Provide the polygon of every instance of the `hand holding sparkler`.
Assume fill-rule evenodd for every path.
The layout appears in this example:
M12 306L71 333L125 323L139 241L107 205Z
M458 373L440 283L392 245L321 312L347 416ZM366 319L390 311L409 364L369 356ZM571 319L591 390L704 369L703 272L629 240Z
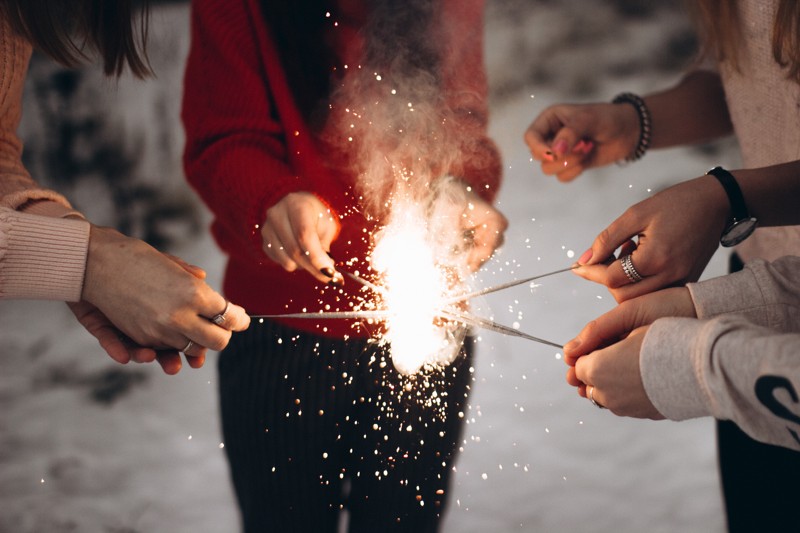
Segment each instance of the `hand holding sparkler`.
M618 303L664 287L697 280L719 245L719 240L728 217L729 205L724 191L712 176L704 176L668 188L632 206L597 236L591 248L582 255L578 262L583 266L575 271L580 277L606 285ZM612 255L615 249L621 246L620 260L609 263L601 261ZM680 206L680 214L676 213L676 206ZM639 241L633 242L635 236Z
M310 192L295 192L285 196L267 211L266 218L261 230L264 251L268 257L288 271L295 271L298 267L304 269L317 279L323 282L343 283L344 279L336 269L333 259L328 255L331 244L338 235L340 228L338 217L318 198Z
M587 389L591 391L594 400L618 415L642 418L660 419L664 418L653 406L645 392L639 366L639 358L642 342L650 324L661 317L685 317L696 318L695 308L687 287L667 289L642 296L625 302L586 325L578 335L564 346L565 361L570 367L567 373L567 383L578 388L579 395L587 398Z
M205 272L174 257L163 254L141 241L127 237L112 229L92 226L81 302L69 304L78 321L96 338L112 359L120 363L159 361L167 374L175 374L181 367L179 352L183 352L192 367L202 367L206 349L220 350L226 346L232 331L246 330L250 320L243 308L228 303L204 282ZM211 321L224 308L223 319Z

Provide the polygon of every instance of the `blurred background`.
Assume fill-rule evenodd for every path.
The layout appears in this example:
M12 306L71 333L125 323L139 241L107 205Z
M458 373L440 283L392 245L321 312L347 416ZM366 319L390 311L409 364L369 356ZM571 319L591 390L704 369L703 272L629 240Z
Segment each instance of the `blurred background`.
M238 529L238 517L229 482L218 418L215 355L199 370L185 369L176 377L165 376L156 366L115 365L61 303L0 301L0 532L232 532ZM462 452L456 467L445 531L723 532L724 528L717 476L713 424L710 419L678 423L619 419L595 408L564 382L566 367L556 349L482 331ZM630 205L675 182L696 177L715 164L736 167L739 158L733 141L650 153L639 163L591 171L568 185L540 174L521 138L530 121L546 106L557 102L608 101L621 91L645 93L674 84L692 59L696 42L679 0L494 0L486 7L486 60L491 88L491 132L503 154L506 171L498 205L511 222L504 247L479 275L481 286L567 267L589 246L596 234ZM118 82L105 79L95 67L69 71L36 54L31 62L20 132L25 144L25 162L35 179L64 193L92 222L115 227L207 269L211 286L219 289L224 259L207 232L211 216L184 180L181 165L183 135L179 115L184 61L188 50L189 2L161 1L153 3L149 50L157 79L144 82L125 76ZM542 280L539 285L503 291L477 303L477 312L540 337L566 343L586 322L614 306L606 290L568 273ZM725 273L725 257L721 251L712 261L703 277Z

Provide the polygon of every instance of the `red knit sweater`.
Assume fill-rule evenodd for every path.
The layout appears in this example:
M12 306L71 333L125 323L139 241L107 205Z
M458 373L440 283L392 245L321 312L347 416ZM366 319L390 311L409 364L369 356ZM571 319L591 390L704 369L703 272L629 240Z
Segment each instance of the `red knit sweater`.
M367 222L353 203L354 172L334 171L325 163L330 156L311 131L293 97L275 45L260 10L260 0L196 0L192 2L192 42L185 75L185 91L182 114L187 140L184 161L187 178L216 216L211 229L220 247L230 256L223 285L226 296L253 314L349 309L361 287L348 282L343 289L326 288L304 271L288 273L271 261L262 251L259 227L264 221L266 210L290 192L311 191L338 213L351 213L342 222L342 230L331 249L331 256L339 260L365 257L374 224ZM468 120L458 125L460 134L474 138L470 145L481 154L466 154L462 165L445 170L473 185L474 189L491 201L497 193L501 168L497 150L486 136L486 83L482 55L482 0L442 0L442 18L450 25L442 59L444 88L450 106L468 106ZM366 336L366 329L353 329L350 320L284 320L290 326L328 336ZM358 46L356 28L339 28L335 50L349 53Z

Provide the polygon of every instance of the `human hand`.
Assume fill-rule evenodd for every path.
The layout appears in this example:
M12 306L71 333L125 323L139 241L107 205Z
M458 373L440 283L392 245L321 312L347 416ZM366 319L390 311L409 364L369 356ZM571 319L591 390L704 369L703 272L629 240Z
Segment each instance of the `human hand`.
M597 167L623 160L633 152L638 142L640 127L636 110L630 105L603 103L576 105L556 105L549 107L537 116L526 131L524 137L534 159L541 162L541 171L547 175L555 175L559 181L565 182L573 180L588 168Z
M644 326L635 330L626 338L606 348L596 351L577 360L573 376L568 376L568 383L579 388L579 394L585 397L589 396L598 405L608 409L616 415L657 420L665 418L653 405L645 391L640 372L639 357L642 343L649 326Z
M591 389L592 399L621 416L632 416L642 418L663 418L653 407L644 391L639 370L639 354L644 334L651 323L659 318L669 316L696 317L696 312L688 288L678 287L651 293L625 302L586 325L578 335L564 346L565 361L570 367L567 373L567 383L578 388L579 394L585 398Z
M165 373L171 375L178 373L182 365L178 350L172 349L164 349L158 350L137 344L117 329L100 310L87 301L66 303L83 327L97 339L100 345L113 360L121 364L126 364L132 361L139 363L149 363L155 361L159 363ZM186 355L186 359L190 367L199 368L203 366L207 349L199 345L192 355Z
M335 268L334 260L329 256L330 246L338 235L340 228L339 220L326 205L311 192L294 192L286 195L266 212L266 219L261 229L263 248L267 256L286 270L292 272L299 267L304 269L321 282L344 283L344 278Z
M703 176L679 184L664 190L629 208L597 236L590 249L583 253L578 262L581 266L573 272L586 279L606 285L618 303L664 287L697 280L717 248L730 210L728 199L723 189L712 176ZM629 279L622 266L622 261L607 261L620 246L620 257L630 254L635 270L643 279L636 283Z
M473 272L477 271L494 253L504 242L504 233L508 226L508 221L502 213L472 190L468 190L466 194L466 208L461 218L463 231L468 232L472 238L472 243L468 251L467 264L469 269Z
M191 367L202 367L207 347L219 351L226 346L232 331L241 331L248 327L250 319L242 308L228 303L204 282L205 272L176 258L163 254L141 241L127 237L112 229L92 226L82 300L70 306L78 319L98 340L111 357L119 362L135 361L148 362L157 359L168 374L180 370L178 351L183 351ZM215 324L209 319L220 313L224 314L224 319Z

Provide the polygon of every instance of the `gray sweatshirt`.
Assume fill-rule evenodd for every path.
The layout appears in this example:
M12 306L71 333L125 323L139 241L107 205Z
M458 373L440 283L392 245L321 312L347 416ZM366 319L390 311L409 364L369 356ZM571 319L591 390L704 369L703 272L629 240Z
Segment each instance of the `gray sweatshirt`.
M655 321L647 332L640 354L641 373L646 393L659 412L669 419L678 420L707 416L734 421L743 431L756 440L800 451L800 257L787 256L770 263L759 260L750 263L740 272L688 285L699 318L663 318Z

